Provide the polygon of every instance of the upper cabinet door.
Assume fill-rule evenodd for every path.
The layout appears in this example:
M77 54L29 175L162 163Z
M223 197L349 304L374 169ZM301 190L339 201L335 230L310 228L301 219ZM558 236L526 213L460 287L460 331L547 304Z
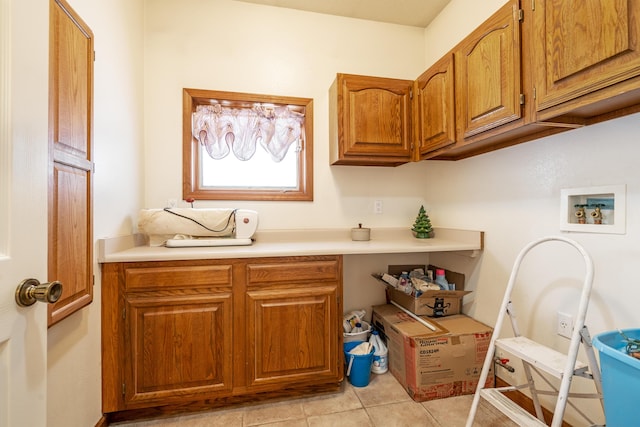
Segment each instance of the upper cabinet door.
M640 16L640 1L634 0L538 0L534 11L536 76L537 106L538 111L576 98L633 77L640 75L640 28L638 20Z
M521 118L521 74L519 9L517 1L511 1L480 26L461 43L455 52L456 58L456 93L458 117L459 138L466 138Z
M356 165L397 165L411 161L411 92L414 81L343 74L338 74L330 92L332 113L331 164Z
M416 117L414 131L419 139L418 148L420 157L432 151L455 143L456 139L455 130L455 92L454 57L450 52L421 75L415 82L416 106L414 110Z

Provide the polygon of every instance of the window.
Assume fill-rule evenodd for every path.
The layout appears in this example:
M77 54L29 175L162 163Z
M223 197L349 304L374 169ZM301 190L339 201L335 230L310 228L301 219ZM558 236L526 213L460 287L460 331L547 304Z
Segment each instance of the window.
M313 201L313 99L188 89L183 89L183 199L210 200L238 200Z

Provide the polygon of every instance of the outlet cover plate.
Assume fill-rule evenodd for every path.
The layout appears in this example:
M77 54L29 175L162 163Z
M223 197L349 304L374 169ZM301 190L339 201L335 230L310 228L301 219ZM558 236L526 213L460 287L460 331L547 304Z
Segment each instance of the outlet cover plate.
M557 312L557 334L570 339L573 331L573 317L567 313Z

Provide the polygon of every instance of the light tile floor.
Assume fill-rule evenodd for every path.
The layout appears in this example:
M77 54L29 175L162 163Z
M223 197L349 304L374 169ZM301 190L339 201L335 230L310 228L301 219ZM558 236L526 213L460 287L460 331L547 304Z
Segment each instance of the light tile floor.
M275 427L406 427L453 427L464 426L473 397L469 395L436 400L419 403L413 401L404 389L390 373L380 375L372 374L369 385L361 388L353 387L346 379L340 392L273 403L269 403L160 419L111 424L115 426L140 427L154 426L171 427L206 427L213 426L236 427L262 426ZM474 426L481 427L508 426L517 426L493 408L481 402Z

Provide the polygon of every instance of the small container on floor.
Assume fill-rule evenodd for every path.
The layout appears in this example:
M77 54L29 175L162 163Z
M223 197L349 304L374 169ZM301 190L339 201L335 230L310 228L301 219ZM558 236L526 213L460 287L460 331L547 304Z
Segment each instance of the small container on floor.
M353 386L358 387L365 387L369 384L374 351L373 346L368 354L361 355L359 354L352 354L351 351L356 347L366 341L354 341L350 342L344 343L344 351L346 370L346 375Z

